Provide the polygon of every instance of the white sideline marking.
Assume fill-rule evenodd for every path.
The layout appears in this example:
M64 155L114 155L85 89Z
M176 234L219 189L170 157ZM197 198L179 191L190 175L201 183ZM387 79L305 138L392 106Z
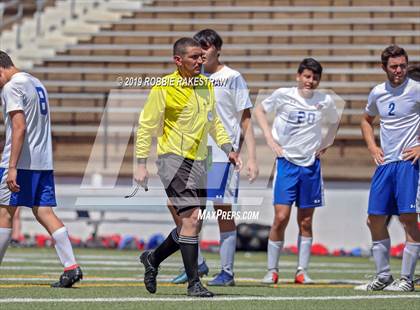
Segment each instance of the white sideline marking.
M340 284L357 285L364 284L368 281L349 279L318 279L314 280L314 285L323 284L332 284L332 285L336 284ZM239 277L235 277L235 281L240 282L251 282L263 285L261 282L262 278ZM295 278L283 278L278 280L278 284L289 284L294 283ZM168 278L166 277L158 277L159 282L163 283L167 282L171 283L173 277ZM213 278L209 277L205 277L202 279L206 280L210 280Z
M110 262L114 265L117 262L121 264L124 263L138 263L139 259L137 252L130 256L123 255L119 256L111 255L76 255L80 262L84 262L86 264L90 263L100 265ZM37 254L33 255L19 253L21 254L10 254L5 256L3 262L34 262L34 258L40 258L42 259L35 262L49 264L54 262L59 263L57 256L52 254L42 255ZM318 267L346 267L351 268L358 267L371 267L371 265L367 263L337 263L311 262L311 266ZM243 262L239 261L235 262L235 266L248 266L253 267L258 266L262 266L266 267L266 261L256 262ZM180 267L182 263L181 257L177 258L172 258L165 262L165 266L175 266ZM280 261L279 266L296 266L296 261ZM207 264L219 266L219 260L215 259L206 260Z
M360 274L373 273L375 269L371 268L368 269L364 268L350 270L348 269L323 269L311 270L310 274L322 274L326 273L335 274ZM91 266L81 263L82 269L85 270L116 271L116 272L123 271L134 271L139 273L143 273L143 266L138 264L137 267L126 267L122 266L108 267L97 267ZM0 270L32 270L61 271L62 267L57 264L57 267L37 266L2 266ZM235 272L259 272L263 273L266 269L262 267L263 268L235 268ZM166 266L165 263L162 267L162 271L166 273L173 272L178 273L180 268L176 267ZM294 271L294 269L286 268L279 268L279 272L289 272Z
M171 298L144 298L138 297L116 298L59 298L55 299L51 298L10 298L0 299L0 303L47 303L51 302L55 303L59 302L63 303L72 302L70 303L85 302L101 302L105 303L120 302L139 302L143 301L152 302L187 302L191 301L198 302L200 301L205 302L232 301L256 301L254 300L263 301L318 301L341 300L366 300L389 299L420 299L420 294L407 294L403 295L369 295L341 296L324 296L302 297L304 296L296 297L278 297L274 296L270 297L248 296L221 297L207 298L191 298L187 297Z
M89 278L83 279L83 282L142 282L144 278L139 278L121 277L119 278ZM14 278L16 277L2 278L0 277L1 282L2 281L14 281L18 282L47 281L52 281L57 279L55 278L50 277L38 278L35 277L31 278Z
M83 283L92 282L136 282L143 283L143 276L138 277L87 277L83 279ZM57 279L52 275L48 275L48 277L0 277L0 281L6 282L10 281L15 282L40 282L45 281L49 282ZM316 280L314 284L352 284L356 285L365 283L366 281L355 280L349 279L320 279ZM239 282L248 282L261 283L261 279L252 278L244 277L238 277L234 279ZM166 283L171 283L173 276L158 276L159 282ZM279 283L290 283L294 281L294 277L289 279L279 279ZM210 280L210 277L205 277L204 280Z
M80 265L108 266L141 266L138 259L136 257L130 260L120 260L116 261L110 260L91 260L79 259ZM362 270L363 267L366 270L371 270L372 266L365 264L330 263L332 264L324 263L311 263L311 267L325 268L324 267L332 268L356 268L356 270ZM34 258L30 259L20 258L5 258L2 262L13 263L28 263L45 264L49 265L54 264L60 264L58 258L54 259L37 259L35 262ZM261 269L257 269L253 270L247 267L257 267L261 266L262 269L266 268L266 262L256 263L243 263L239 262L234 266L247 268L244 270L257 271ZM182 265L182 261L180 258L179 262L174 261L172 262L164 262L162 265L163 268L176 268L178 271ZM291 266L296 267L296 262L279 262L279 267L289 267ZM219 267L220 262L215 260L205 260L210 267ZM343 269L336 269L339 270Z
M138 266L139 264L138 260L134 258L132 260L110 261L106 261L100 260L102 261L86 260L79 260L80 265L94 265L117 266L134 265ZM56 259L44 259L36 260L32 259L14 258L8 258L3 260L4 262L15 263L25 263L48 264L59 264L59 262L58 258ZM178 265L182 265L181 261Z

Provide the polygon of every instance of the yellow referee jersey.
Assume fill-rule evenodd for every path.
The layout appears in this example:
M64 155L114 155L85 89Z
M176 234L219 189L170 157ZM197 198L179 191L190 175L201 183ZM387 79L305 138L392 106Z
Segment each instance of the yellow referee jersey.
M213 85L205 76L201 75L191 78L183 78L177 71L162 78L159 84L153 87L142 112L139 118L139 124L137 132L136 153L136 158L148 158L153 135L158 135L158 154L174 153L183 157L195 160L204 160L207 156L207 137L209 133L219 146L231 142L217 114Z

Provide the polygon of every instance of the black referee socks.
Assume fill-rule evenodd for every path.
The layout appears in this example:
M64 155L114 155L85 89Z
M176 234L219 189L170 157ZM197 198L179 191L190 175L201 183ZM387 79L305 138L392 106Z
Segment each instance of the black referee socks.
M192 237L184 236L180 235L179 238L179 245L181 252L185 269L188 279L189 287L200 281L198 274L198 265L197 261L198 257L198 252L199 240L198 236Z
M178 239L179 237L177 232L177 228L174 228L162 244L159 245L153 252L152 259L151 263L152 263L154 267L158 267L160 264L162 262L168 257L177 251L180 247Z

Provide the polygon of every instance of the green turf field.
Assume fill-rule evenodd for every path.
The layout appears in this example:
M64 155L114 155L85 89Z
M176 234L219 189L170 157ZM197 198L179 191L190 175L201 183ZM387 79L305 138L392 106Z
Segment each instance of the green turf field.
M174 285L169 283L170 278L177 274L180 266L180 256L172 257L161 267L157 294L151 295L145 289L142 282L143 269L138 263L138 253L133 251L99 250L77 249L76 254L84 272L85 280L74 289L51 289L48 284L57 280L62 269L53 249L12 249L8 251L0 270L0 309L145 309L149 308L172 309L308 309L381 309L403 308L414 309L420 304L420 286L415 293L392 293L386 292L370 293L353 290L353 286L374 273L373 264L368 258L352 258L312 257L310 275L318 283L310 286L301 286L292 284L296 263L296 256L282 256L280 264L280 284L273 286L260 285L259 281L265 274L265 253L237 253L235 265L237 287L221 288L211 288L218 296L210 300L186 298L186 285ZM210 270L209 277L218 271L218 255L205 253ZM392 260L394 275L398 276L401 260ZM205 276L204 283L210 278Z

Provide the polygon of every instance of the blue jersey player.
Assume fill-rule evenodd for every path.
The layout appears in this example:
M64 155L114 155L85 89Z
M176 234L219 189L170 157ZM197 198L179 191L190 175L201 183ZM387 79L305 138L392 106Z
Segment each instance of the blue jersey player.
M66 228L53 211L52 207L56 206L54 183L51 127L47 93L42 83L36 78L24 72L20 72L14 65L10 57L4 52L0 50L0 78L1 98L5 124L6 140L0 164L0 263L9 244L12 230L12 220L18 206L30 207L39 223L44 226L54 241L56 251L64 269L59 281L51 285L55 287L70 287L82 278L82 272L74 257L73 251Z
M420 145L419 141L420 125L420 83L407 77L408 67L408 56L404 49L395 45L391 45L382 52L382 67L387 75L388 81L374 87L369 96L364 116L361 123L362 132L370 153L377 166L376 170L371 182L368 210L368 218L367 222L370 229L373 242L372 251L376 267L376 276L371 282L356 287L357 290L377 291L381 290L400 291L414 291L413 277L420 249L420 233L417 223L416 204L419 176L419 169ZM406 234L406 242L402 262L401 278L394 281L391 273L389 261L390 239L386 224L387 218L392 215L398 215ZM380 147L376 144L374 136L373 121L377 115L380 119Z

